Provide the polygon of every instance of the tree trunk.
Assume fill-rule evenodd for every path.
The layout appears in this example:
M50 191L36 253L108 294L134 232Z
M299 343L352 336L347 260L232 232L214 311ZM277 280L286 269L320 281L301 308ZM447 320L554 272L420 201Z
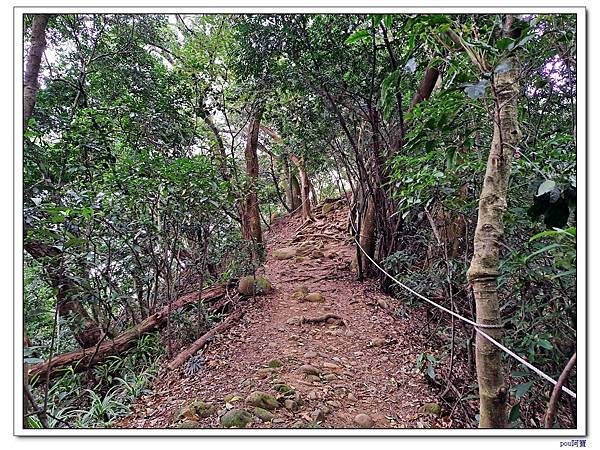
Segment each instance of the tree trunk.
M300 187L297 178L294 174L290 169L289 164L289 160L286 158L282 158L284 177L285 175L285 191L287 204L290 206L291 211L295 211L301 204L300 197Z
M497 279L499 275L499 261L501 245L504 235L503 216L507 206L507 191L511 164L515 149L519 142L521 135L518 124L518 97L519 93L517 59L512 57L503 60L500 64L507 64L509 70L495 74L492 85L492 91L494 95L494 133L479 202L478 220L474 238L474 254L467 275L472 286L476 304L476 317L479 324L500 325L501 321L497 288ZM477 333L476 344L476 360L480 400L480 428L502 428L506 426L506 410L507 388L504 382L501 361L501 350ZM502 333L500 329L486 329L487 333L497 340L501 339Z
M376 234L376 209L372 195L368 195L366 199L366 207L361 222L360 238L359 239L360 245L368 256L374 259L375 254ZM371 270L372 264L366 257L361 259L363 265L362 270L366 276L372 275Z
M418 89L414 95L408 110L409 114L414 108L417 104L429 98L433 90L436 85L438 78L440 74L438 68L428 67L425 72L424 76L420 84Z
M309 181L309 185L311 195L312 205L314 207L316 207L318 203L318 197L315 189L313 183Z
M211 131L214 137L214 146L210 146L213 148L213 154L216 159L221 172L222 177L225 181L229 181L232 178L227 164L227 157L225 147L219 131L214 122L209 112L206 108L202 101L199 104L197 109L200 116Z
M262 231L260 221L260 216L256 185L258 179L259 167L257 152L258 138L260 127L260 121L262 117L264 106L260 104L253 113L250 119L248 136L245 149L246 171L246 175L248 179L246 197L244 201L242 223L244 238L258 244L262 243Z
M61 375L60 369L73 365L73 370L77 372L86 370L89 365L95 364L113 355L119 354L132 347L142 335L160 329L166 325L169 311L190 306L197 302L198 294L194 292L176 299L170 306L166 306L133 328L126 331L113 339L107 339L98 346L92 346L76 351L60 355L48 361L34 365L29 371L29 378L36 376L42 377L50 370L52 377ZM223 308L223 304L216 300L223 299L230 301L226 297L228 289L235 285L230 282L201 290L203 302L210 302L214 303L209 311L215 312Z
M290 187L290 192L292 203L292 210L295 210L301 206L301 194L300 185L298 179L294 173L290 173L289 181Z
M40 242L35 241L25 243L25 250L36 260L43 261L48 271L51 283L56 292L58 312L61 317L72 317L72 332L75 339L82 348L90 347L98 342L102 334L100 327L91 317L80 301L75 298L77 291L77 287L61 267L60 260L63 256L60 251L56 248Z
M37 14L33 16L31 32L31 46L28 55L24 74L23 107L23 131L27 129L28 123L34 108L35 103L39 86L38 81L38 76L42 57L46 46L45 31L49 18L49 14Z
M300 158L295 155L290 154L290 160L297 166L300 176L301 187L302 217L304 221L313 220L311 207L310 196L310 181L306 169L304 159L303 157Z

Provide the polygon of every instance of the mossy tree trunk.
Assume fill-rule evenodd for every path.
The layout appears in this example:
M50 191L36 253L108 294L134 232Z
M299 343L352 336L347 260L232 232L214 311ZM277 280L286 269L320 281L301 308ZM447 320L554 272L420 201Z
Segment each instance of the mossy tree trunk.
M499 260L502 241L504 237L503 216L507 206L507 193L511 162L521 136L518 124L518 100L519 92L517 60L510 56L499 63L507 69L495 74L492 81L492 92L494 100L493 129L493 137L479 202L478 219L474 239L474 254L467 275L472 286L476 304L476 319L478 323L500 326L501 322L497 284L499 273ZM478 333L476 343L476 361L480 400L480 428L505 428L507 419L506 409L507 389L504 379L501 361L501 350ZM486 333L498 340L502 337L501 329L485 329ZM505 33L509 32L512 20L509 16L505 22Z

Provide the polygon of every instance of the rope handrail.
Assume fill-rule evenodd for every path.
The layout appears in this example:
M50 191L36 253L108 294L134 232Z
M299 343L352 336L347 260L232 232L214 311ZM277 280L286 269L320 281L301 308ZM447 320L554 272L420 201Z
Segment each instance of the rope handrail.
M427 302L441 310L450 314L462 321L473 326L478 333L490 342L546 380L555 386L558 382L539 369L483 331L479 328L501 328L501 325L497 325L479 324L427 298L409 287L390 274L368 255L354 235L354 240L361 251L380 271L401 287L421 299ZM562 390L576 400L576 393L562 385ZM355 234L358 233L352 221L350 221Z

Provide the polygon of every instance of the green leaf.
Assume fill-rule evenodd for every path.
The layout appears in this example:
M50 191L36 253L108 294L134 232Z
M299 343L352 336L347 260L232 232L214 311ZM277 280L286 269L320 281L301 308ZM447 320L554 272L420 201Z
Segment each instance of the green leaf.
M570 269L572 270L565 271L551 277L551 280L554 280L558 278L565 277L563 276L575 275L577 271L576 269Z
M538 189L537 196L539 196L543 195L548 192L552 191L556 186L555 182L551 180L546 180L540 185Z
M365 29L362 29L355 32L347 38L345 42L346 44L350 44L364 39L370 36L369 31Z
M546 349L551 350L553 349L553 347L551 343L548 340L544 339L538 339L537 342L538 345Z
M517 421L520 417L520 403L516 403L511 409L509 415L509 422L512 423Z
M512 44L514 45L514 39L510 38L503 38L496 42L496 48L502 51L505 50Z
M384 16L383 20L384 24L387 29L391 28L394 19L394 15L390 14L388 14Z
M535 33L534 33L527 35L522 38L516 42L513 43L508 46L508 50L513 50L517 48L522 47L530 41L536 36Z
M533 381L528 381L530 382L523 383L516 386L512 389L514 390L516 399L520 399L526 394L533 384Z
M527 256L524 261L525 262L529 261L533 257L538 255L560 247L560 245L555 243L543 247Z
M434 368L432 364L428 364L427 369L427 375L433 380L435 380L436 379L435 372Z

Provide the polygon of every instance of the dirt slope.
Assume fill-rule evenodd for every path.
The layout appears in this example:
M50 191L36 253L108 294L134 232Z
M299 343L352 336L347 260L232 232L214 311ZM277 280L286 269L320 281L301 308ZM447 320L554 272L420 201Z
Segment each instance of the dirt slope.
M364 426L373 428L447 426L433 415L419 413L420 405L435 400L422 375L415 372L415 357L426 348L417 332L425 312L417 308L410 308L410 324L400 302L380 293L373 281L357 282L349 267L355 250L344 226L349 211L339 203L335 209L324 215L318 214L316 222L296 233L301 224L299 216L280 218L266 235L268 256L264 271L275 289L270 294L239 302L237 307L245 310L244 318L226 333L213 339L203 354L205 365L196 374L185 376L183 369L162 374L153 386L153 393L141 398L131 414L119 423L118 427L137 428L160 428L177 426L172 417L188 400L199 399L214 405L214 412L205 418L194 417L197 427L221 427L220 416L229 408L254 410L243 401L253 391L264 391L278 398L282 405L286 399L288 408L280 407L273 411L274 420L265 422L254 419L247 427L275 428L304 427L344 428ZM303 244L311 253L306 257L277 260L273 253L284 248L297 248ZM301 301L293 292L303 285L311 292L320 292L325 298L324 302ZM327 314L334 314L344 319L318 323L301 323L301 318L315 318ZM276 392L283 384L295 391L286 395ZM229 394L236 394L236 398L227 404L222 400ZM319 375L304 374L315 369ZM280 367L266 370L269 364Z

